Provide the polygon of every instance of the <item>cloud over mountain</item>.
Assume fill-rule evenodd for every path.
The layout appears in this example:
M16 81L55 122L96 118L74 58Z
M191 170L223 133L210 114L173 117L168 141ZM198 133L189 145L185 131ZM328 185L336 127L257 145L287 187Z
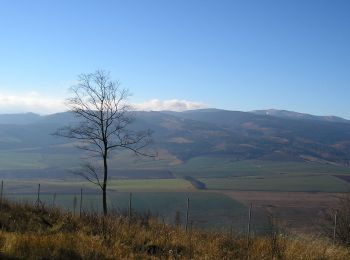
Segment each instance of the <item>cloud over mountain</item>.
M7 94L0 92L0 114L5 113L32 112L40 114L49 114L57 112L61 112L67 110L67 108L64 103L64 98L58 98L44 96L37 92L30 92L22 94ZM197 109L203 108L207 107L203 103L185 100L180 100L176 99L166 100L153 99L145 102L133 103L132 105L136 110L151 111L151 110L156 111L168 110L169 111L181 111Z
M31 92L19 95L20 94L6 94L0 92L0 113L26 112L33 112L41 114L48 114L56 112L65 110L64 100L62 99L43 96L36 92Z
M199 102L184 100L180 100L176 99L166 100L153 99L148 101L133 104L133 105L136 110L151 111L151 110L156 111L168 110L169 111L179 111L192 110L197 109L204 108L207 106L204 104Z

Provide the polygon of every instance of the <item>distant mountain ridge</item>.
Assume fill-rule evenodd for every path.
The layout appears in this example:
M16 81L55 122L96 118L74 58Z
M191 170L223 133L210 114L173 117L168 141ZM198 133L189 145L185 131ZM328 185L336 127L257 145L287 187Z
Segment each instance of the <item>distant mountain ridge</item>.
M334 116L317 116L309 114L290 111L284 110L269 109L267 110L255 110L250 112L259 115L263 115L279 117L284 118L296 119L309 120L317 120L322 121L333 122L350 123L350 121L340 117Z
M132 127L136 129L150 129L154 131L154 137L156 148L167 152L181 161L185 161L197 156L222 156L232 160L245 160L249 159L270 160L305 160L348 165L350 160L350 125L348 120L336 117L321 117L288 111L274 110L264 110L249 112L232 111L216 109L202 109L182 112L160 111L135 111L136 120ZM44 153L66 152L77 153L76 149L66 145L70 140L55 137L51 135L55 130L75 120L72 114L67 112L43 116L31 114L0 115L0 150L19 149L34 149L39 152Z
M25 113L7 114L0 114L0 124L18 124L22 125L27 124L34 123L42 119L42 116L39 115L34 113L28 112L29 113Z
M165 111L160 111L160 112L173 115L177 115L180 113L186 115L183 117L187 117L193 113L205 115L208 115L208 113L213 113L218 112L223 113L234 113L244 115L248 113L265 116L269 116L282 118L304 120L314 120L331 122L346 123L350 123L350 120L345 119L341 117L331 115L329 116L317 116L309 114L285 110L272 109L260 110L255 110L246 112L238 111L234 111L212 108L208 108L206 109L189 110L181 112ZM46 119L54 117L57 118L58 115L61 115L64 121L66 112L62 112L54 114L46 115L42 116L38 114L30 112L26 113L0 114L0 124L21 124L19 125L35 123L43 119Z

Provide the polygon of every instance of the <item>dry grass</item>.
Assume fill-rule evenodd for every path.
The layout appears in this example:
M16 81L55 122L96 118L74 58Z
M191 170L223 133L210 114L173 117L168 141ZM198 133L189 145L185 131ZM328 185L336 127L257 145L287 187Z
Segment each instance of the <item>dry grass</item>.
M304 238L293 238L279 235L275 236L255 237L251 240L248 247L247 240L243 237L220 233L207 232L196 230L186 233L183 229L164 224L148 215L135 216L130 223L126 217L116 215L104 217L93 214L84 214L81 218L75 217L71 214L57 209L39 208L28 205L5 202L2 206L0 217L0 259L7 259L248 259L299 259L350 259L350 252L345 248L338 246L332 246L327 240Z

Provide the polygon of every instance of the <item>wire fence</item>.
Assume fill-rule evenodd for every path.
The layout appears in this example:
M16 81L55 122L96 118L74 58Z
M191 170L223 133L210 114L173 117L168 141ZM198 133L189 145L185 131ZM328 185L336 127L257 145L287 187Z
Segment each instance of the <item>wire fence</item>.
M169 224L183 226L185 230L189 230L193 228L201 228L241 234L247 234L248 240L250 235L274 232L282 227L291 230L297 226L306 226L310 228L310 221L297 219L283 219L277 215L269 214L265 211L251 203L248 207L242 207L242 205L236 205L229 207L227 203L222 205L219 199L215 206L215 201L209 202L205 196L198 198L197 193L160 193L124 192L108 191L107 198L109 211L126 216L131 218L134 213L141 214L150 214ZM23 193L17 192L11 187L6 190L6 184L2 180L0 194L0 205L4 198L14 201L21 202L32 203L37 206L58 207L71 212L78 217L84 212L92 212L102 214L102 194L97 190L86 189L82 187L73 192L61 192L60 189L50 191L43 189L46 184L33 184L33 189ZM318 223L312 223L317 227Z

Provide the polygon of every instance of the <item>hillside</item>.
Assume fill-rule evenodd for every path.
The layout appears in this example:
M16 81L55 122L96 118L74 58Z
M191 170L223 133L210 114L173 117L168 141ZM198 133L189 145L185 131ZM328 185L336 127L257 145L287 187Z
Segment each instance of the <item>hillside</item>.
M268 114L260 112L243 112L212 109L203 109L183 112L135 112L136 122L132 125L136 129L151 129L154 133L155 148L166 152L181 161L186 161L197 156L220 156L234 160L249 160L254 159L284 161L311 161L333 163L348 165L350 150L350 123L346 120L333 117L321 118L313 116L299 116L290 112L284 112ZM75 121L70 113L60 113L47 116L40 116L32 114L10 115L0 115L0 151L29 150L41 153L77 153L72 146L67 144L68 141L51 135L58 128Z
M1 204L0 221L1 228L0 235L0 259L7 259L143 259L260 259L340 259L349 259L350 251L344 247L334 245L321 238L314 239L290 236L271 230L271 234L264 236L251 236L248 243L245 235L226 232L207 232L190 228L187 233L180 221L177 226L166 225L158 219L149 215L139 215L134 212L132 218L114 214L105 217L91 213L87 214L83 212L82 216L55 208L38 207L28 204L17 204L5 201Z

